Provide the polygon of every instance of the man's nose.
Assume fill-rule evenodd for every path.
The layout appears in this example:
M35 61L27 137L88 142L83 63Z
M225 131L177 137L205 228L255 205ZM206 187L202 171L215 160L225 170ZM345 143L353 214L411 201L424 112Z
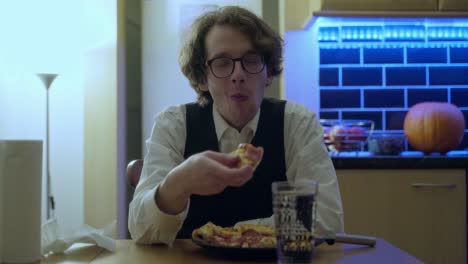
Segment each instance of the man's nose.
M243 82L245 81L246 73L242 66L241 62L240 61L236 61L234 64L234 70L231 76L231 81L234 82Z

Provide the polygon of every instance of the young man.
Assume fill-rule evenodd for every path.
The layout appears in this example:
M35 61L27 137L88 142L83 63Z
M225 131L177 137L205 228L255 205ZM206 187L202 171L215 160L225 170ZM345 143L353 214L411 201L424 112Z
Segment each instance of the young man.
M140 243L162 243L171 244L176 237L188 238L193 230L209 221L222 226L231 226L240 221L247 221L272 224L272 206L271 183L275 181L294 181L309 179L319 182L316 231L326 236L343 231L343 214L337 179L333 166L322 140L322 129L315 114L303 106L292 102L264 98L264 91L274 77L281 73L282 51L282 39L265 22L249 11L239 7L224 7L199 17L193 25L192 32L180 54L181 68L198 95L198 102L169 108L157 115L151 136L147 142L148 152L145 157L143 171L129 209L129 228L133 239ZM229 153L237 147L239 143L250 143L264 148L263 160L254 172L251 166L237 167L238 157Z

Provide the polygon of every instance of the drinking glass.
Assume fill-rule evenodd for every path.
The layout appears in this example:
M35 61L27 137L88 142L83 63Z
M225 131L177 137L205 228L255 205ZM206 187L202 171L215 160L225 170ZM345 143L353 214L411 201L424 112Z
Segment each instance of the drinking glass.
M311 263L314 244L314 233L316 202L316 197L318 193L318 183L313 181L307 181L289 182L285 181L283 182L274 182L272 185L274 219L277 239L277 257L278 263Z

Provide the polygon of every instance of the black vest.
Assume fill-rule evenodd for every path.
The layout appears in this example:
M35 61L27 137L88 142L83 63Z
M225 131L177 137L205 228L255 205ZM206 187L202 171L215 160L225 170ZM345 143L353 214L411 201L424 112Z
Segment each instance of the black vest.
M187 217L177 236L179 238L189 238L193 230L203 225L209 221L221 226L231 226L240 221L268 217L272 216L272 198L271 185L273 181L286 181L284 138L284 117L285 101L273 99L264 99L261 105L261 110L257 129L251 144L264 147L264 156L250 181L240 187L228 187L221 194L206 196L192 195ZM185 160L192 155L207 150L219 151L218 142L212 112L212 104L202 107L195 103L186 104L186 125L187 133L184 156Z

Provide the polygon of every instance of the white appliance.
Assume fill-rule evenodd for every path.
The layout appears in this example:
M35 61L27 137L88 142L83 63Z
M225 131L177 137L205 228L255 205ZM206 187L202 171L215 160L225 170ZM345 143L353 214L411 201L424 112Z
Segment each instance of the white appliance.
M0 140L0 263L30 263L39 261L41 257L41 203L42 181L42 140Z

